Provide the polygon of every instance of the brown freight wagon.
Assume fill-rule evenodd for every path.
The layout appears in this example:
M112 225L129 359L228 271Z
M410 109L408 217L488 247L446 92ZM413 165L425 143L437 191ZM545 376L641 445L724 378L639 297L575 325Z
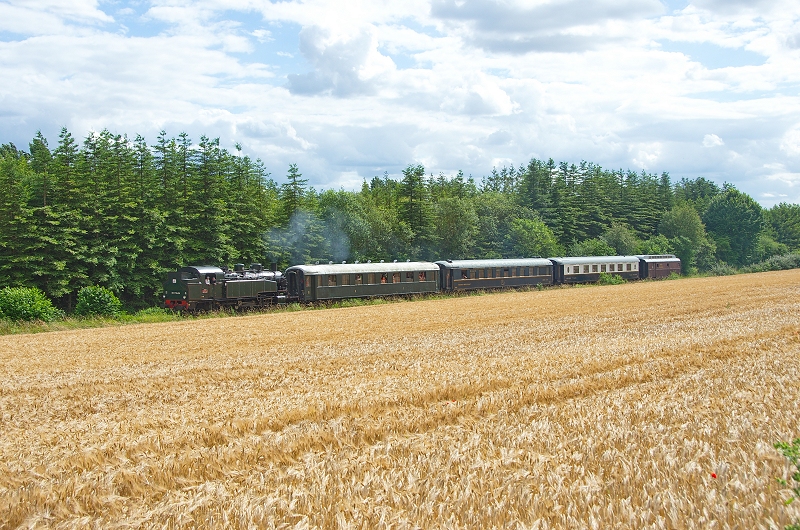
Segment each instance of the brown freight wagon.
M670 254L666 255L636 255L640 260L640 277L643 279L661 279L666 278L673 273L677 274L681 274L681 260L674 255Z

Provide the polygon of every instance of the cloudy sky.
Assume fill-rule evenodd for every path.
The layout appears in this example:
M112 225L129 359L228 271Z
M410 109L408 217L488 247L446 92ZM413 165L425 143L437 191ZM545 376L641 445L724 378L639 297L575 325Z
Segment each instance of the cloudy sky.
M172 137L184 131L196 140L203 134L219 138L226 148L240 142L245 153L261 159L279 183L291 162L318 188L357 188L364 179L386 172L396 177L406 165L422 163L429 173L452 175L460 169L478 178L501 166L525 163L532 157L572 162L591 161L605 167L669 173L674 180L703 176L719 183L729 181L767 206L783 201L800 203L800 2L783 0L407 0L285 0L0 0L0 143L13 142L24 149L38 129L54 144L63 125L79 138L106 128L115 133L141 134L152 144L162 128Z

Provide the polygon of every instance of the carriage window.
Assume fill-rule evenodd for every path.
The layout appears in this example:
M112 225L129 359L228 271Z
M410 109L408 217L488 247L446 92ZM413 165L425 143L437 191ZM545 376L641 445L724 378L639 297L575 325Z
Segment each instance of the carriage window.
M374 284L376 283L375 278L375 274L373 273L371 273L367 275L367 283L370 284Z
M600 271L602 272L606 272L606 266L604 263L602 266L601 264L601 268ZM611 270L613 270L612 268Z
M346 274L342 275L341 285L345 286L346 285L350 285L350 276L349 274Z
M470 271L468 270L462 270L461 273L461 278L464 279L470 279Z
M399 271L392 274L392 283L400 283L401 279Z
M426 273L427 272L423 271L419 273L419 281L425 281L427 280Z
M388 278L387 273L381 273L381 277L380 282L381 284L385 284L388 282Z
M414 276L413 272L406 272L405 279L405 281L409 282L413 282L414 280Z
M336 275L328 275L328 286L336 286L337 284L337 279Z
M528 276L530 275L529 273L529 269L530 268L526 267L524 269L524 276Z
M631 265L629 262L627 265L627 270L630 271L631 271Z
M306 289L311 287L311 283L312 277L310 276L306 276L304 281Z
M598 272L598 266L596 265L592 265L592 272Z
M589 273L590 271L590 266L588 265L584 265L583 270L584 273Z
M361 274L356 274L355 279L355 285L362 285L363 281L363 275Z

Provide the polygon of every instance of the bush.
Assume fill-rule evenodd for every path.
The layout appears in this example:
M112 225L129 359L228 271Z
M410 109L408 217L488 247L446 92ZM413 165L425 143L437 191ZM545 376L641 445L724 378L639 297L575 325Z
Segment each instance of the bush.
M777 479L779 483L792 489L793 495L784 504L790 504L800 496L800 438L795 438L791 444L786 442L779 442L774 445L788 460L790 464L794 469L791 475L791 483L781 478ZM784 527L787 530L800 530L800 522Z
M31 321L38 320L46 322L54 320L62 316L62 312L55 308L43 292L36 288L7 287L0 290L0 318L15 321Z
M600 272L600 277L598 281L598 285L617 285L626 283L625 279L618 275Z
M746 272L761 272L783 270L798 268L800 268L800 254L786 254L784 255L773 256L766 260L749 266L742 269Z
M121 313L122 305L119 299L109 289L98 286L83 287L78 293L77 298L77 302L74 313L78 316L117 316Z
M737 269L723 262L719 262L711 268L710 273L715 276L722 276L733 275L737 273Z

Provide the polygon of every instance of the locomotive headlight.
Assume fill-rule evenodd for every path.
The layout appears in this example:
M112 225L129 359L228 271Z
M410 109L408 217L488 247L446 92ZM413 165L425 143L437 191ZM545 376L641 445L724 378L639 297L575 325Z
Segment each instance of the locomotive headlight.
M187 297L184 295L182 298L185 300Z

